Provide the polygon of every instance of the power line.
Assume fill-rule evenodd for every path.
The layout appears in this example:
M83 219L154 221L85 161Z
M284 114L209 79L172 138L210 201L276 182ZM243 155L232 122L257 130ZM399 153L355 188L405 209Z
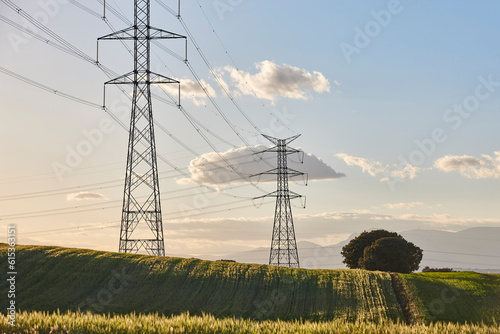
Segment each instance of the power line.
M109 76L117 74L115 73L99 63L100 62L95 61L90 57L85 55L82 51L73 46L48 29L45 26L32 22L35 21L32 17L29 21L36 25L40 29L57 40L64 45L63 49L67 52L77 56L95 65L102 70ZM224 157L222 155L208 139L207 137L203 135L203 139L219 154L220 158L226 162L229 168L238 174L237 170L232 165L228 164ZM24 17L29 17L29 14L25 13L24 11L7 0L3 2L8 2L10 7L18 13ZM192 116L187 113L183 107L182 109L183 113L188 119L193 126L194 121ZM252 185L257 189L262 190L251 182L251 180L246 179L242 174L240 176ZM160 157L160 159L164 161L171 166L175 170L179 170L167 161ZM195 126L196 131L201 134L200 129ZM171 137L175 140L175 138L172 134L167 132ZM182 141L176 140L178 143L182 143ZM81 8L86 6L80 5L80 9ZM201 122L196 121L197 125ZM73 5L77 2L73 1ZM161 129L165 131L165 129L161 127ZM50 45L55 46L54 43ZM236 130L235 132L240 136ZM162 102L168 102L163 100ZM122 126L124 124L120 122ZM125 92L122 90L123 94ZM226 118L227 122L229 120Z
M260 188L252 183L252 181L246 178L237 171L232 165L228 163L221 153L212 143L201 131L199 127L204 127L203 124L196 120L192 115L188 113L184 107L179 105L178 107L189 122L196 130L199 134L219 156L227 165L230 169L252 185L257 189L263 192ZM243 142L247 146L251 147L246 140L236 129L234 125L230 122L228 118L212 97L208 92L207 88L204 86L195 70L189 63L187 59L183 59L185 63L195 78L207 97L218 111L223 118L233 131ZM170 100L174 101L173 97L161 86L162 91L169 96ZM168 50L162 45L157 43L161 50ZM212 134L209 130L205 128L206 131Z
M116 208L120 206L114 205L107 205L113 203L121 203L123 200L114 200L112 201L108 201L105 203L96 203L73 206L74 207L68 207L28 212L11 214L0 216L0 220L12 220L41 217L55 215L70 214L79 213L83 212L94 211ZM191 194L183 195L165 198L167 200L184 198L194 196ZM178 190L174 190L160 193L163 195L175 193L185 191L190 189L180 189ZM106 205L98 208L73 211L66 212L67 210L71 210L99 206ZM233 203L237 203L241 201L249 201L249 199L242 199ZM149 196L140 196L139 199L145 199ZM208 194L206 193L202 193L198 195ZM198 209L192 209L195 210L200 210Z
M40 22L27 13L22 9L11 1L9 0L1 0L2 2L33 25L40 29L57 41L63 46L70 50L76 54L80 57L90 62L94 62L94 60L76 47L48 29Z
M188 113L183 106L179 105L177 106L189 122L196 130L200 136L204 139L219 157L223 161L226 163L227 167L242 178L255 188L262 192L266 192L260 188L238 171L233 165L229 164L226 158L222 154L208 138L207 136L202 133L199 127L201 123L195 120L193 116ZM245 139L235 130L234 126L216 103L209 94L194 70L189 64L186 58L184 63L186 63L206 94L213 103L214 105L219 111L228 124L242 141L248 146L249 146ZM161 88L163 92L169 96L172 101L174 101L173 97L168 93L165 89Z
M254 207L254 204L248 205L236 206L234 207L216 210L206 211L205 210L210 208L217 207L225 206L236 203L243 202L243 201L238 201L229 203L225 203L214 205L202 207L194 209L194 211L197 211L196 213L186 214L186 210L171 212L167 214L161 215L168 220L172 220L189 218L198 216L203 215L208 215L216 213L224 212L228 212L242 209ZM70 228L63 228L59 229L55 229L42 231L27 232L22 234L37 233L52 233L60 230L64 231ZM96 224L88 224L83 226L92 226ZM270 202L262 204L264 205L273 204ZM107 223L101 223L104 224L111 224L115 222L109 222ZM171 217L166 217L169 215L178 215ZM197 212L202 210L203 212ZM80 226L74 228L78 228L82 226ZM60 213L59 215L64 213ZM85 210L81 211L84 212ZM95 229L101 229L100 228Z
M159 43L155 43L159 48L168 53L179 59L184 61L188 68L207 97L218 111L220 115L233 131L242 141L246 146L250 146L249 145L245 138L237 131L235 126L229 119L222 110L210 94L209 94L207 89L194 69L187 60L188 59L183 59L178 55L174 53L169 49ZM162 3L159 3L167 9L172 12L170 8ZM203 127L203 124L196 120L195 121L199 126ZM169 97L173 100L169 93L162 89ZM207 129L204 129L213 135L216 135ZM187 113L186 109L182 109L183 113ZM162 59L160 57L160 61L166 66ZM189 116L190 120L194 117ZM235 145L230 143L231 147ZM206 62L208 60L205 58ZM222 84L223 89L225 89L223 86Z
M31 81L27 81L27 82L36 86L40 88L48 89L48 87L42 85L42 86L36 84L36 82ZM76 98L67 94L61 96L65 97L73 99ZM66 47L71 48L71 47L67 46L72 44L67 43L63 43L64 40L60 39L59 41L64 44L66 44ZM101 107L96 104L90 104L91 106L96 107ZM115 120L116 120L123 126L124 126L122 122L115 118ZM47 33L47 31L48 29L43 30ZM110 73L112 71L107 71L107 73ZM109 112L110 111L105 108L104 109ZM76 51L73 48L72 52ZM22 79L23 78L17 77L18 79ZM78 101L83 102L78 99L76 100ZM54 34L50 34L53 36L54 36ZM20 13L19 11L18 9L18 13ZM79 54L80 56L83 54ZM96 64L98 64L97 61Z
M94 108L103 109L116 121L128 132L128 130L123 122L119 119L107 108L99 105L76 97L56 90L35 81L27 78L16 73L8 70L0 66L0 71L1 71L17 79L27 83L34 86L50 92L59 92L59 96L81 103L85 104ZM198 155L195 151L191 149L162 126L160 126L169 136L179 143L193 154ZM180 169L169 162L166 163L170 164L178 172L182 169ZM231 166L227 161L231 159L224 158L224 160L229 167ZM213 149L216 150L215 146L210 142L209 143ZM190 178L190 176L184 173L184 176ZM236 159L244 157L244 155L241 156L234 159ZM192 116L188 114L190 121ZM158 156L162 159L161 155ZM238 174L241 176L243 174Z
M39 83L20 75L5 68L0 65L0 72L1 72L23 82L41 89L54 94L60 96L78 103L102 110L104 108L98 104L79 98L73 95L68 94L54 89Z
M257 134L262 132L257 126L250 118L247 114L236 101L230 92L228 91L226 86L222 83L221 79L217 74L194 37L179 13L176 17L183 27L191 42L195 47L200 56L207 67L220 87L231 101L236 108L251 125L257 132ZM199 82L199 78L195 74L188 62L186 64L190 70L197 79L198 82L204 91L207 89ZM168 6L160 0L155 0L161 6L166 9ZM211 98L208 93L206 94L209 99Z
M162 50L168 53L179 60L185 62L200 86L207 96L223 116L224 119L234 132L239 136L241 135L236 131L234 126L225 115L222 110L217 104L211 97L208 93L207 88L202 84L201 80L196 72L185 58L177 54L163 45L156 41L152 41L155 45ZM194 116L189 115L190 118L193 119L196 124L207 132L214 136L218 139L230 145L230 146L234 146L234 144L224 140L216 134L211 131L200 122L193 117ZM161 88L166 95L168 95L172 102L167 101L163 100L161 101L173 105L178 106L174 104L175 100L165 89ZM113 8L112 12L116 15L117 11L110 5L106 5L106 8ZM123 22L128 23L130 22L122 16L118 16ZM240 137L241 140L248 146L246 139ZM161 57L158 57L161 62L167 67L165 63ZM126 49L131 53L132 51L124 44L123 44ZM184 108L182 111L189 114ZM159 125L156 122L155 125Z
M498 239L488 239L484 238L466 237L460 237L452 235L448 236L440 235L439 236L433 235L428 235L428 237L433 238L443 238L447 239L448 238L459 239L463 239L467 240L471 239L480 240L487 240L498 241ZM421 236L423 233L412 234L410 233L405 233L404 232L405 236L411 235L416 236ZM455 232L453 233L457 233L459 232Z
M481 265L488 266L492 265L490 263L486 264L487 263L470 262L458 261L451 260L433 259L426 259L426 261L437 262L445 262L462 264L466 264ZM496 269L498 268L489 268L492 269Z
M424 254L425 252L436 253L450 254L457 255L475 256L482 257L487 257L500 258L500 255L489 255L479 254L461 253L452 252L442 251L424 250Z
M77 1L73 0L66 0L70 3L92 15L98 18L103 19L104 19L102 15L93 10L86 6L81 4Z
M204 135L195 123L196 123L191 115L187 113L187 112L183 106L177 106L182 112L192 126L196 129L198 133L209 145L221 159L226 163L227 167L246 181L255 188L261 192L265 193L265 191L256 185L249 179L240 173L238 171L234 166L228 163L226 158L222 154L208 138L208 137ZM162 160L168 164L174 169L177 170L177 168L167 161L160 156L157 156ZM235 132L243 141L247 146L249 146L245 139L236 131ZM234 127L224 114L224 118L233 130ZM173 102L174 100L163 88L162 90L170 97ZM215 104L213 105L223 114L221 109ZM96 63L100 69L101 67L97 61ZM107 76L112 71L107 71ZM190 68L190 66L186 59L186 63ZM167 104L175 105L171 102ZM165 101L160 99L160 101L167 102ZM191 72L195 73L194 70ZM122 90L123 94L125 92Z
M204 17L211 28L216 37L224 51L237 71L241 72L233 57L231 55L217 32L214 27L205 11L202 6L199 0L196 0L199 7ZM297 132L293 130L289 127L273 112L267 106L259 95L255 92L254 88L245 81L245 83L250 89L253 95L260 101L262 106L268 111L270 115L274 117L280 124L293 133L298 134Z

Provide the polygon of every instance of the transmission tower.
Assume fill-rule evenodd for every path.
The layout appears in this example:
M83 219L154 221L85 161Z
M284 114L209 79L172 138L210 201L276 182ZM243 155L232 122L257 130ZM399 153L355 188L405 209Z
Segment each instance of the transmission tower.
M277 152L277 168L256 175L254 176L265 175L277 175L277 190L266 195L254 198L276 197L276 201L272 240L269 261L269 265L286 266L291 268L299 266L299 258L296 241L290 199L299 198L303 196L289 190L288 183L289 177L301 176L305 174L287 167L287 155L298 153L302 151L286 146L291 142L299 137L299 135L285 139L280 139L264 135L263 136L272 142L276 146L257 153L260 154L266 152Z
M104 84L128 84L133 86L132 106L129 137L120 237L119 251L126 253L136 253L143 249L150 255L164 256L165 254L160 196L154 130L150 84L176 84L181 85L179 81L154 73L150 71L150 41L158 39L178 39L187 37L167 31L151 27L150 22L150 0L134 0L134 25L130 27L99 38L98 40L130 40L134 42L134 70L115 79L109 81Z

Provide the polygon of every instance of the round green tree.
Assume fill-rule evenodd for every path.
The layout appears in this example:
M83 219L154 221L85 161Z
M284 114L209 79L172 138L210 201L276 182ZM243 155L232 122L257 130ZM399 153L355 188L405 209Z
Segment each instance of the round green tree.
M423 255L423 251L412 243L407 241L401 237L387 237L378 239L371 245L365 248L364 251L363 257L360 261L360 264L363 269L370 270L375 270L396 272L403 273L409 273L418 269Z
M365 248L373 244L377 240L381 238L392 237L402 237L394 232L390 232L386 230L380 230L374 230L369 232L365 231L345 245L342 249L341 253L344 257L343 263L345 263L348 268L353 269L361 268L360 261L363 257Z

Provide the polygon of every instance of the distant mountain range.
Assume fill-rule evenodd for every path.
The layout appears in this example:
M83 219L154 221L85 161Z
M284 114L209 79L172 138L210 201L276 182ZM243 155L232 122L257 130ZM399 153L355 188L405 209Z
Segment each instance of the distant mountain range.
M459 270L472 270L482 272L500 273L500 227L477 227L455 232L419 229L400 232L403 237L424 250L424 256L419 269L427 266L437 268L447 267ZM339 243L326 246L321 246L311 242L304 241L298 242L298 248L301 268L313 269L333 269L346 268L342 262L343 258L340 253L343 246L359 234L353 234L346 240ZM244 263L268 264L269 258L269 248L258 248L253 250L216 257L210 256L201 257L208 260L229 259Z

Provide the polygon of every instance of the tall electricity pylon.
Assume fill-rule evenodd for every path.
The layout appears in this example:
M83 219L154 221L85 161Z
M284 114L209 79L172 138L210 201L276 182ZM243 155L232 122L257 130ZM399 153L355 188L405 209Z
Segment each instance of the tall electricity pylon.
M302 151L286 146L291 142L299 137L299 135L285 139L280 139L264 135L263 136L272 142L275 146L264 151L258 152L258 154L266 152L277 152L277 168L255 175L277 175L277 190L266 195L254 198L256 199L266 197L276 197L276 203L273 230L271 247L269 261L269 265L286 266L292 268L299 268L299 258L295 236L290 199L299 198L303 196L289 190L288 183L289 177L292 177L304 175L304 173L291 169L287 167L287 156L294 153L300 153Z
M154 73L150 71L150 41L158 39L174 39L187 37L167 31L151 27L150 22L150 0L135 0L134 13L135 17L133 26L99 38L98 40L134 40L134 70L115 79L109 81L104 84L128 84L133 85L133 92L129 139L121 224L119 251L126 253L136 253L143 249L150 255L164 256L165 254L160 196L153 119L150 84L180 84L179 81Z

